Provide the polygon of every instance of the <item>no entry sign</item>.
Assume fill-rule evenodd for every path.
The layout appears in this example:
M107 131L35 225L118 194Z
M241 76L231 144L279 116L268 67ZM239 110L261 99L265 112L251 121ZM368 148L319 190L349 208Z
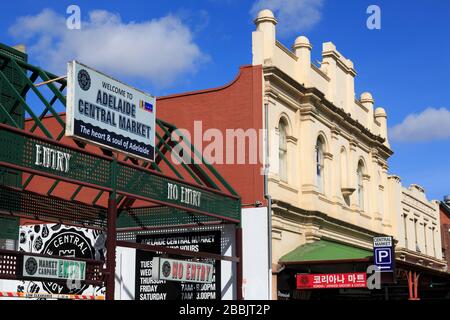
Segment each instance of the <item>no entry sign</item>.
M213 278L213 265L211 264L189 261L170 259L155 257L152 262L152 278L156 280L160 280L177 281L197 283L211 283Z

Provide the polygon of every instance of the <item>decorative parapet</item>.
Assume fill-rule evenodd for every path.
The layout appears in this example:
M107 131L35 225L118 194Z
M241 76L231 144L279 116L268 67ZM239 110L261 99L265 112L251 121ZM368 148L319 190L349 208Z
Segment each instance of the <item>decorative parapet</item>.
M322 43L322 61L318 61L319 67L312 63L311 58L312 45L307 37L301 35L296 38L290 50L276 39L276 27L277 21L273 13L267 9L260 12L254 21L257 29L253 32L252 41L253 65L273 66L281 70L298 83L307 88L315 88L321 92L327 100L348 115L354 122L359 124L373 134L382 138L385 146L390 149L387 131L387 115L383 108L377 108L374 113L374 100L370 92L364 92L359 99L355 98L354 78L357 74L353 62L340 53L332 42Z

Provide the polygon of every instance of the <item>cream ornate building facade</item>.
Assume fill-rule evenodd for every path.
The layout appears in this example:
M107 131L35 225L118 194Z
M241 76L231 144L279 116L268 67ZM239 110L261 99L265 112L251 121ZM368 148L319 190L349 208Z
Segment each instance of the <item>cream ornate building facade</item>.
M439 201L433 201L431 202L427 200L424 189L420 185L413 184L406 188L401 185L400 177L393 175L388 177L389 203L389 208L390 212L396 213L393 217L394 234L398 241L396 252L398 259L441 270L446 270L446 264L442 256L442 250L439 209Z
M388 174L388 158L393 154L388 140L387 127L387 116L384 109L375 105L375 100L368 91L356 98L354 80L357 73L352 61L339 52L333 42L325 42L322 47L322 61L316 64L311 61L312 46L306 37L298 36L291 50L276 40L276 19L270 10L262 10L255 19L256 29L252 35L253 65L263 65L264 97L268 113L268 130L274 132L269 139L270 174L268 180L268 190L273 201L272 210L272 245L273 297L277 296L276 277L280 258L302 245L322 240L333 241L372 251L372 238L376 235L392 235L398 242L398 254L405 259L419 255L428 261L429 265L438 266L441 258L437 243L440 238L437 206L427 201L423 192L402 188L400 182ZM426 231L416 238L412 237L411 220L426 224ZM403 213L408 217L406 234L402 223ZM421 254L417 253L415 246L416 240L421 248ZM422 245L426 233L427 245Z

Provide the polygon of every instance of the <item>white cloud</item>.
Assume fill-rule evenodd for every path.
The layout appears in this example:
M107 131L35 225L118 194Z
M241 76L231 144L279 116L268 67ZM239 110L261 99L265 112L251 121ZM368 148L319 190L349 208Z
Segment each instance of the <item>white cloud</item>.
M29 53L43 66L54 73L65 73L66 64L68 60L76 59L80 61L107 73L111 73L119 78L132 77L150 81L157 86L162 87L169 86L179 78L187 74L195 73L201 63L208 58L193 41L192 31L178 18L172 15L141 22L123 22L120 16L104 10L96 10L89 12L87 21L82 21L80 30L69 30L66 26L66 16L60 15L49 9L45 9L37 15L19 17L9 31L12 35L27 44Z
M401 142L420 142L446 139L450 138L450 111L445 108L432 108L430 107L418 114L410 114L399 124L391 128L390 129L390 140Z
M252 5L251 13L254 18L261 9L269 9L273 11L278 21L277 28L277 32L282 36L288 36L293 34L295 35L310 29L321 20L321 11L323 3L323 0L258 0Z

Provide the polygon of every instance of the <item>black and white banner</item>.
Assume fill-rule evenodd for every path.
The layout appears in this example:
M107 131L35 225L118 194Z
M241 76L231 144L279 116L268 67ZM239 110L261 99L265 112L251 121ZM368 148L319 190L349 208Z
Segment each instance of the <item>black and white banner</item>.
M221 300L221 266L220 261L216 261L212 259L200 259L198 262L210 264L213 268L212 281L209 283L201 283L179 282L153 279L152 274L153 262L153 258L161 255L149 251L136 250L136 258L135 299L138 300L216 300ZM164 246L197 252L205 252L217 254L221 254L221 231L203 231L201 232L194 232L163 234L143 235L138 235L135 240L139 243ZM182 259L187 262L193 259Z
M58 257L65 257L89 259L105 260L106 254L106 234L96 230L67 226L59 224L38 224L34 225L24 225L20 227L19 238L19 250L23 252L36 253ZM98 295L103 296L105 293L105 287L95 287L91 285L83 284L79 286L69 282L62 284L60 282L26 281L15 280L13 281L0 281L0 291L29 293L68 294Z

